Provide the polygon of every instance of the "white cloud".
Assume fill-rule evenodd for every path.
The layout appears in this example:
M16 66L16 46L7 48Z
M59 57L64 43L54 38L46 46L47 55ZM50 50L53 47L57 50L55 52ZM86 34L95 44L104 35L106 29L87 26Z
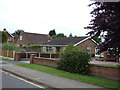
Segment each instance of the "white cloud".
M0 3L0 24L2 24L0 28L1 29L6 27L6 28L10 30L10 32L14 32L17 29L23 29L28 32L43 33L44 33L48 34L49 30L56 28L56 32L61 33L59 32L69 35L69 33L73 33L75 35L84 35L86 32L86 30L84 30L84 27L88 25L90 20L90 14L91 8L87 7L87 5L91 3L90 2L89 0L1 0Z

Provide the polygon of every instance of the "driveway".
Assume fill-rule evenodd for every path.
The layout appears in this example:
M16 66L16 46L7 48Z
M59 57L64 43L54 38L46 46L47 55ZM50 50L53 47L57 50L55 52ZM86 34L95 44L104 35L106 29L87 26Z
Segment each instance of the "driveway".
M96 58L93 58L92 61L89 62L92 64L109 64L116 65L120 65L120 63L116 62L104 61L98 61L94 59Z

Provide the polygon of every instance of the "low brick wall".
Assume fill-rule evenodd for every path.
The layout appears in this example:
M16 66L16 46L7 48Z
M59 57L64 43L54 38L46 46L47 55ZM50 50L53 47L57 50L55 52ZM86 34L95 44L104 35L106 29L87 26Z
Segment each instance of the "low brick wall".
M33 55L31 55L30 59L30 63L35 64L43 65L53 67L57 67L57 63L55 59L51 58L53 59L48 58L36 57L35 57L34 53Z
M33 63L34 64L38 64L48 66L53 67L57 67L57 64L55 60L46 58L39 58L35 57Z
M95 65L91 65L88 67L91 72L90 74L89 72L89 75L98 76L96 77L101 77L114 80L118 80L119 79L119 75L120 71L119 67L115 67L105 66ZM30 59L30 63L35 64L43 65L53 67L57 67L57 60L53 59L43 58L35 57L35 55L31 55Z
M97 77L102 77L114 80L118 80L120 75L119 72L120 74L120 68L118 67L102 66L100 65L92 65L88 67L91 72L90 75L99 76Z

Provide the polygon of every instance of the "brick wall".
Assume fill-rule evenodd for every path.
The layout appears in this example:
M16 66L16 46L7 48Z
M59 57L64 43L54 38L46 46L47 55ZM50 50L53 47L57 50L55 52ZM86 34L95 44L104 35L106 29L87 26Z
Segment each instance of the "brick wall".
M92 65L88 67L91 72L90 75L99 76L97 77L102 77L110 79L117 80L119 79L119 75L120 71L119 67L115 67L105 66L96 65Z
M35 57L35 54L32 54L30 58L30 63L35 64L43 65L53 67L57 67L57 63L55 59L45 58L39 57Z
M96 77L101 77L114 80L118 80L120 71L118 67L114 67L104 66L96 65L92 65L88 67L91 72L90 74L89 72L89 75L98 76ZM48 66L53 67L57 67L57 60L52 59L42 58L35 57L35 55L32 56L31 54L30 62L33 64L36 64Z
M87 50L87 47L90 47L91 49L90 53L93 54L95 54L95 48L97 45L91 40L87 40L77 45L78 48L80 48L80 50L85 51Z

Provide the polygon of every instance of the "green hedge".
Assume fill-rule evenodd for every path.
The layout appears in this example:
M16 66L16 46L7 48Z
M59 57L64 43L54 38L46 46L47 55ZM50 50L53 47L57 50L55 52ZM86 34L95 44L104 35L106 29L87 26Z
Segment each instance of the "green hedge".
M90 64L88 63L90 60L90 54L87 52L83 52L81 51L76 47L72 44L71 44L67 46L65 51L61 54L61 57L59 61L58 62L58 67L57 68L65 71L73 73L88 74L89 73L89 69L88 71L87 66Z

